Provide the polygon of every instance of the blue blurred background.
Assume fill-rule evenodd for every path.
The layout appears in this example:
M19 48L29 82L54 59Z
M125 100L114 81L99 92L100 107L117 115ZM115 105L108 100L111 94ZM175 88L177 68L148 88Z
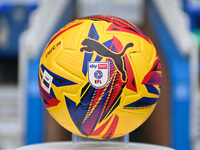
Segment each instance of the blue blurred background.
M49 39L63 26L74 19L89 15L104 14L116 16L129 21L136 25L148 35L156 47L160 56L163 74L163 79L161 95L157 106L153 113L145 123L136 130L130 133L130 141L148 143L162 145L172 147L178 150L200 150L200 88L199 90L200 64L199 46L200 40L200 1L198 0L110 0L92 1L94 0L61 0L57 1L53 0L0 0L0 150L10 150L22 145L54 141L67 141L71 140L71 133L61 127L56 123L46 111L41 100L37 83L37 79L39 60L42 52Z

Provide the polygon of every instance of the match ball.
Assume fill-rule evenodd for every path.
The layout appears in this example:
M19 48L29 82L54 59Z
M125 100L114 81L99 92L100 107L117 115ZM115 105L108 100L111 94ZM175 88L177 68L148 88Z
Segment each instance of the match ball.
M129 133L137 128L146 121L156 106L160 93L162 76L160 60L156 50L150 39L139 29L131 23L116 17L104 15L96 15L74 20L59 30L51 39L46 46L40 59L38 80L41 97L44 104L51 116L62 126L73 133L84 137L96 139L109 139L119 137Z

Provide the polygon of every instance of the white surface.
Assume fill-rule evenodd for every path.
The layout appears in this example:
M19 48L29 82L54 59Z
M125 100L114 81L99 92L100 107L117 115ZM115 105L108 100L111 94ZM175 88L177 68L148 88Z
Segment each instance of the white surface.
M36 145L25 146L15 149L16 150L73 150L73 146L71 142L53 142L51 143L35 144ZM149 144L132 143L129 143L128 150L173 150L172 148L164 147L165 146L160 146ZM103 147L102 150L104 149ZM92 149L94 149L93 147ZM100 150L99 148L98 150Z

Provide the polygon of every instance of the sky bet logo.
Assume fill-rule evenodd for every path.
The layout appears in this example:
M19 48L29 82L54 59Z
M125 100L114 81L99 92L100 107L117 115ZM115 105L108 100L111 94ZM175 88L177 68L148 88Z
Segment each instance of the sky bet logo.
M95 68L96 69L98 65L98 69L107 69L108 68L108 64L106 62L105 64L103 63L101 64L96 65L92 64L91 63L90 68Z
M109 72L110 74L109 62L88 62L88 79L90 84L95 88L101 88L107 85L107 84L109 80Z

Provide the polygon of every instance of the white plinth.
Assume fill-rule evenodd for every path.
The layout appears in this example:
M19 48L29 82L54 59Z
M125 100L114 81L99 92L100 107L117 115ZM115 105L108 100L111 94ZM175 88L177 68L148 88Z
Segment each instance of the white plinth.
M73 146L72 142L52 142L50 143L35 144L33 145L23 146L16 149L14 150L73 150ZM149 144L137 143L133 143L129 142L128 146L128 150L174 150L174 149L162 146L155 145Z

